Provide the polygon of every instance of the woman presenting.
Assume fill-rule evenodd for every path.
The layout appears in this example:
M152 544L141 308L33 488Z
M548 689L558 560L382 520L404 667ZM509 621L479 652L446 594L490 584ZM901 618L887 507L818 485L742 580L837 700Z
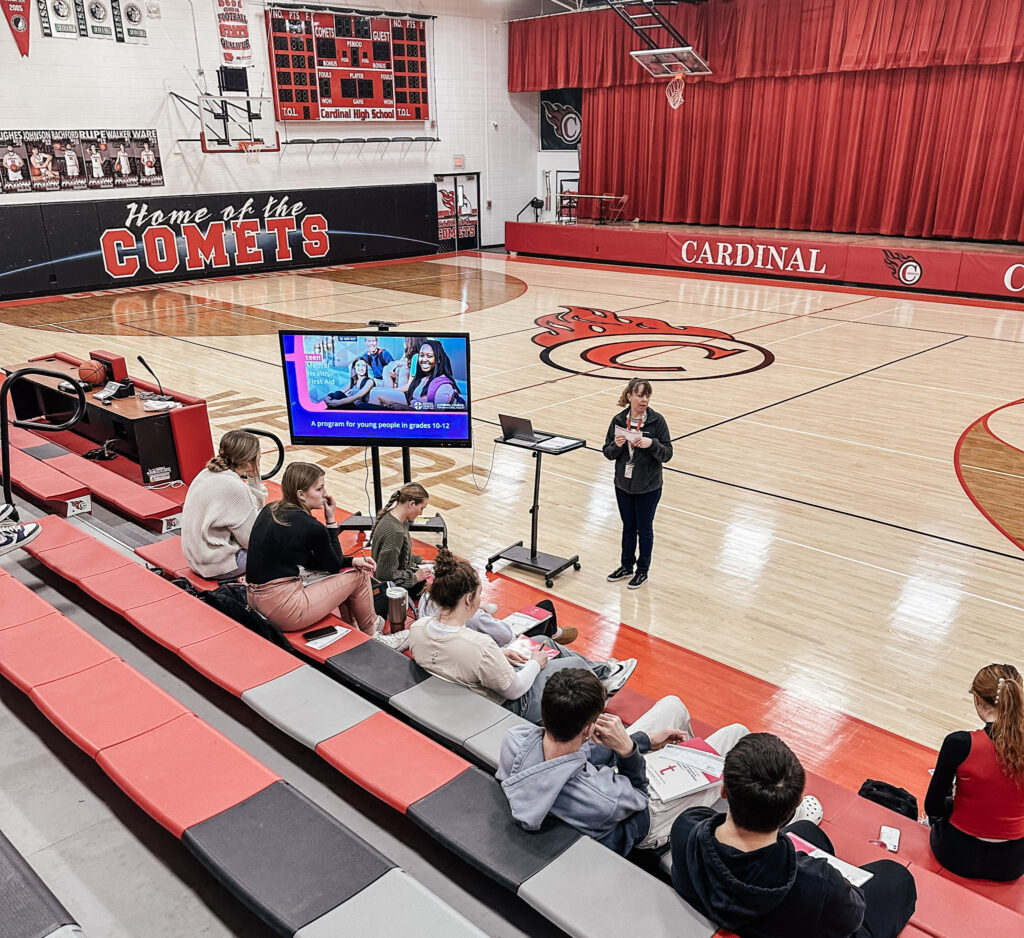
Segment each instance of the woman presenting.
M925 800L925 810L931 822L930 845L935 856L946 869L964 877L1008 882L1024 875L1024 687L1019 671L1009 664L992 664L978 671L971 686L973 702L985 729L950 733L943 742Z
M613 418L609 426L603 450L605 457L615 462L615 490L620 517L623 525L620 564L606 579L616 581L629 577L628 587L633 590L642 587L648 578L654 539L653 520L662 491L662 464L670 460L673 454L671 438L665 419L649 407L653 386L645 379L633 377L617 403L625 409Z

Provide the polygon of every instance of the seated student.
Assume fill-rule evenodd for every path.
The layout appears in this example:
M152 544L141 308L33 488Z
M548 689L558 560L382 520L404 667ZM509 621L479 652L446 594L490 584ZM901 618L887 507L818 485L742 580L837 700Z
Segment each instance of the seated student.
M344 603L349 609L341 611L346 621L354 621L361 631L387 643L391 636L379 635L384 623L374 612L369 580L375 565L370 558L344 556L339 543L334 500L326 491L324 473L319 467L308 463L293 463L287 467L281 481L282 499L261 509L249 538L247 580L249 605L283 631L298 631L310 627ZM302 571L322 572L328 575L308 582L303 582ZM312 516L311 511L323 508L326 526Z
M367 406L368 396L376 384L373 377L368 374L368 364L364 358L354 359L350 367L350 376L349 383L344 389L327 394L323 399L324 404L331 409L350 407L357 408Z
M672 879L674 887L687 902L718 925L744 938L895 938L908 922L916 906L916 887L911 873L896 861L878 860L861 867L874 875L861 888L852 885L823 859L798 851L786 834L787 830L832 855L835 850L826 835L810 820L791 821L802 799L806 776L798 759L782 740L768 733L754 733L740 740L725 758L722 795L728 799L727 815L704 806L682 812L671 829Z
M379 614L384 615L387 607L386 587L389 582L406 589L411 603L419 597L431 572L424 565L423 557L413 553L409 525L427 508L429 496L425 488L417 483L407 483L393 494L381 511L377 514L371 534L371 553L376 565L375 579L380 583L374 595L375 608Z
M977 713L986 726L983 730L953 732L944 739L925 800L925 811L931 822L930 844L936 859L951 872L967 877L1009 882L1024 875L1024 688L1019 670L1008 664L992 664L979 670L970 688Z
M610 694L618 691L635 669L636 660L593 662L545 638L542 643L558 652L554 660L538 649L528 658L511 649L500 649L490 637L466 627L466 623L480 608L481 582L474 568L442 548L437 555L434 567L435 577L431 593L440 610L437 615L416 620L408 631L408 647L417 663L427 671L454 683L462 684L500 704L528 721L537 722L541 716L541 698L545 684L552 674L567 667L589 669L595 673ZM517 672L513 665L524 665Z
M224 581L236 579L245 573L249 536L256 519L267 498L267 490L260 480L259 466L260 444L258 436L236 429L227 433L221 438L217 453L189 485L182 511L181 528L181 543L182 551L191 568L202 577Z
M32 522L21 523L8 520L14 511L14 506L6 503L0 503L0 555L2 555L25 546L42 533L42 528L38 523Z
M511 627L503 620L494 617L499 608L493 603L481 604L477 612L467 620L466 627L490 636L499 647L505 647L517 638ZM550 618L541 624L521 633L529 637L549 637L563 646L570 644L578 637L578 630L573 627L560 628L557 624L557 614L551 600L539 600L536 606L550 613ZM422 592L417 607L418 618L436 616L441 610L437 603L432 599L428 583Z
M666 844L674 818L689 807L714 804L720 796L716 786L667 803L649 796L644 753L692 738L688 710L677 696L664 697L627 729L618 717L603 712L607 697L604 686L590 671L572 667L554 674L544 688L541 707L543 727L517 726L509 730L503 742L497 776L509 801L514 819L528 830L538 830L549 812L623 856L635 848L656 848ZM738 723L713 733L706 742L722 755L749 731Z

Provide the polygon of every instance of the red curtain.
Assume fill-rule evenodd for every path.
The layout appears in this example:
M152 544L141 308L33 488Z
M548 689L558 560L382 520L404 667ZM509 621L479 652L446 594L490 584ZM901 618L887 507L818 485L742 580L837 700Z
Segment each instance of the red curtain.
M716 75L688 85L685 104L676 112L668 108L663 81L652 80L627 54L640 43L611 12L560 16L510 24L509 90L584 86L584 135L581 144L581 192L629 194L626 216L646 221L1024 242L1024 17L1018 0L799 0L712 0L708 4L670 8L685 37L710 60Z
M750 0L711 0L696 6L688 4L662 8L667 17L710 64L715 73L707 81L726 82L741 78L787 77L820 73L971 64L993 65L1024 61L1024 17L1020 0ZM615 12L606 10L589 13L559 15L509 23L509 92L519 92L573 87L594 88L655 82L627 53L643 45ZM656 43L669 45L669 36L660 29L649 32Z
M581 192L630 194L626 216L677 223L1023 241L1024 233L1024 89L1024 65L986 67L892 70L690 85L682 108L672 112L664 96L664 84L589 90L584 95L585 144L581 150Z

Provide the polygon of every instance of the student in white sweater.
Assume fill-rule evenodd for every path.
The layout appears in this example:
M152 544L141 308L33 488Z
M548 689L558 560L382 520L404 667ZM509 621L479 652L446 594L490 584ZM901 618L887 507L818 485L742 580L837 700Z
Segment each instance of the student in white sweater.
M257 516L267 499L267 490L260 480L259 468L260 440L251 433L237 430L226 433L221 439L218 453L190 484L183 507L181 525L182 551L191 568L201 576L211 579L232 580L244 574L250 533Z

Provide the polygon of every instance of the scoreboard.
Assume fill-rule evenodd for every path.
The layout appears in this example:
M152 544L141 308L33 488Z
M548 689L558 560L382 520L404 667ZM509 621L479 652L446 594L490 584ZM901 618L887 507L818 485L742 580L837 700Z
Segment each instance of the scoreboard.
M286 121L424 121L430 119L425 20L348 12L269 7L266 12L269 55L277 120Z

